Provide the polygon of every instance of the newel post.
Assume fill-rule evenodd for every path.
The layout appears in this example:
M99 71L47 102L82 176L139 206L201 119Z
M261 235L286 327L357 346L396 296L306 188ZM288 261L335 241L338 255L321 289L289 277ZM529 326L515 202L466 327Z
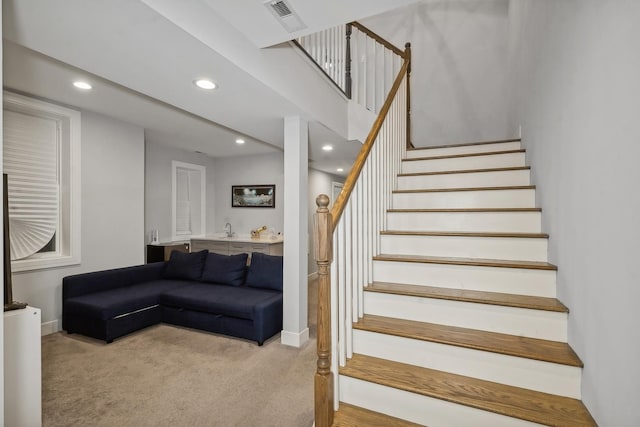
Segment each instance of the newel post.
M316 199L317 209L315 219L315 257L318 267L318 300L317 323L317 369L314 380L315 406L315 427L330 427L333 422L334 406L333 389L333 377L330 370L331 366L331 298L330 264L332 260L332 237L333 231L332 216L328 209L329 199L328 195L321 194Z
M407 92L406 97L407 105L406 109L407 113L406 120L406 144L407 148L412 148L413 146L411 139L411 106L410 87L411 65L412 56L411 51L411 45L408 41L405 45L405 59L409 64L407 70L407 75L406 86Z
M345 92L347 97L351 100L352 94L352 88L351 65L351 44L352 26L351 22L346 25L346 38L345 61Z

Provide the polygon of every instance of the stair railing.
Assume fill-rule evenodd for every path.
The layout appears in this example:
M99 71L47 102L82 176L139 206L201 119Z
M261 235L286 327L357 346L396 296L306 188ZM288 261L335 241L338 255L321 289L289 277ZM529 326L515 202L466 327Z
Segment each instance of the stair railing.
M337 199L329 212L329 197L323 194L317 197L316 202L318 207L315 222L315 256L318 268L317 370L315 376L315 426L328 427L332 425L333 415L339 401L338 369L353 355L353 323L363 316L364 288L372 282L373 272L372 257L379 252L380 244L379 231L386 228L386 210L391 207L392 194L408 142L408 87L411 57L410 44L406 43L404 52L400 51L403 61L384 102Z
M406 53L358 22L352 22L298 38L294 41L335 84L351 99L376 114L380 112L386 97L403 63Z

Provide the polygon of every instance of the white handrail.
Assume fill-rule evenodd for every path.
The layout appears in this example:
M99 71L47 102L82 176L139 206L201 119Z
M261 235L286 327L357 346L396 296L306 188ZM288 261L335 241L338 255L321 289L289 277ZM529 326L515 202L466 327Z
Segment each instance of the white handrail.
M334 406L337 410L340 395L339 384L337 380L338 370L353 354L353 334L352 325L363 316L363 302L364 290L372 281L373 265L372 256L377 254L380 246L380 232L386 228L386 210L391 208L392 192L395 187L395 178L406 151L406 75L394 99L369 156L346 204L344 212L336 224L333 239L333 260L331 265L332 277L332 295L337 295L337 303L331 312L332 330L338 334L332 336L332 372L335 376L334 387Z

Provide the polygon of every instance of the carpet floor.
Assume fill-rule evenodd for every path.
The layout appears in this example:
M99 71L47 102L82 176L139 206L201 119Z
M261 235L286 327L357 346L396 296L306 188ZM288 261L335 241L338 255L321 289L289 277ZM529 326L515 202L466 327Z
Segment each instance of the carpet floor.
M161 324L134 333L108 344L77 335L68 335L62 332L44 336L42 340L43 426L102 426L106 427L147 426L178 426L307 427L313 425L313 379L316 361L315 338L299 349L280 344L279 334L269 340L261 347L249 341ZM315 310L310 310L310 319L315 315ZM314 336L315 329L312 324L311 331Z

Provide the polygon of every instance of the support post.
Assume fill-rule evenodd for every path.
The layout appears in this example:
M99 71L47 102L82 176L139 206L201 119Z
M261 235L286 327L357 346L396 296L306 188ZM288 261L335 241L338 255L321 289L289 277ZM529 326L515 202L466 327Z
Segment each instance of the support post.
M407 102L406 130L406 144L407 148L414 148L411 139L411 107L410 86L411 64L412 55L411 52L411 45L408 41L405 45L405 59L409 64L407 70L407 77L406 84L407 94L406 98Z
M284 253L283 290L283 330L281 334L281 343L289 346L300 347L309 339L307 308L308 278L308 197L308 122L298 115L284 118Z
M351 22L346 25L346 44L345 67L345 94L350 100L352 96L352 88L351 65L351 44L352 26Z
M331 297L330 264L332 260L332 237L333 233L332 216L328 209L329 199L327 195L321 194L316 198L317 210L315 218L315 257L318 267L318 295L317 328L317 369L314 380L315 408L315 427L330 427L333 422L334 407L333 384L333 378L331 371Z

